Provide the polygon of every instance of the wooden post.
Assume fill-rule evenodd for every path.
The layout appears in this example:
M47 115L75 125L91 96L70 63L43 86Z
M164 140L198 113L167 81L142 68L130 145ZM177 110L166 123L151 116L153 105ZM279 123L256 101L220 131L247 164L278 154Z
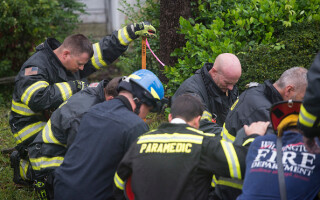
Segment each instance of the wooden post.
M146 37L142 37L142 69L146 69Z

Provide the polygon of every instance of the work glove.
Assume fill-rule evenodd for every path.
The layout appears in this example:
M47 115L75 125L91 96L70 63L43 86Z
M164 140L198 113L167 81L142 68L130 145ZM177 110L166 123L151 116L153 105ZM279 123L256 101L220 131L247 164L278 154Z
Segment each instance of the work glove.
M135 39L139 37L140 36L144 36L154 38L156 37L155 32L156 34L156 29L152 26L150 22L144 21L146 22L135 23L127 26L128 30L130 28L134 34L136 36L132 39Z
M71 82L75 85L76 91L76 92L80 91L86 88L87 87L88 87L87 83L84 82L79 80L76 80Z

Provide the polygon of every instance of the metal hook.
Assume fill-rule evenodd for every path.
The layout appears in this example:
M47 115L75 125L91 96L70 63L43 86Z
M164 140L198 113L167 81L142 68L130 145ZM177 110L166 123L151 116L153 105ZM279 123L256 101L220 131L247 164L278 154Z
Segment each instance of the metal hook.
M291 108L293 107L293 101L294 100L290 99L288 101L288 107Z

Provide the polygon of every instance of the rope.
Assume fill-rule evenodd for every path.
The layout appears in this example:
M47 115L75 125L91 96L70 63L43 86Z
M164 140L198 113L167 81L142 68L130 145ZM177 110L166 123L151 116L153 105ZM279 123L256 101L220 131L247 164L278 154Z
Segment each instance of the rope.
M151 52L153 55L162 66L164 66L166 65L162 62L161 61L155 54L150 47L150 46L146 38L146 44L148 48Z

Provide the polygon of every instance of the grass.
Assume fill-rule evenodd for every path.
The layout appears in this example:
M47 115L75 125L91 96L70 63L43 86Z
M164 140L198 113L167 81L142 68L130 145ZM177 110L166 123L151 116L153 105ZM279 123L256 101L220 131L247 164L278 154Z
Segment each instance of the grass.
M27 187L19 185L13 183L12 178L13 180L13 171L10 165L10 159L9 161L10 154L4 154L0 153L0 200L33 200L37 199L36 195L32 188ZM15 146L15 142L12 134L10 128L8 121L9 121L9 113L10 109L6 107L0 107L0 149L6 149L11 148Z
M13 180L13 171L10 165L10 159L9 161L10 154L4 154L0 153L0 200L36 200L37 196L33 189L34 188L29 188L24 186L18 185L13 183L12 178ZM0 149L6 149L11 148L15 146L15 142L9 126L9 116L10 108L1 106L0 109ZM158 115L151 112L147 117L146 121L149 125L150 129L153 129L159 126L162 121L166 121L165 115Z

